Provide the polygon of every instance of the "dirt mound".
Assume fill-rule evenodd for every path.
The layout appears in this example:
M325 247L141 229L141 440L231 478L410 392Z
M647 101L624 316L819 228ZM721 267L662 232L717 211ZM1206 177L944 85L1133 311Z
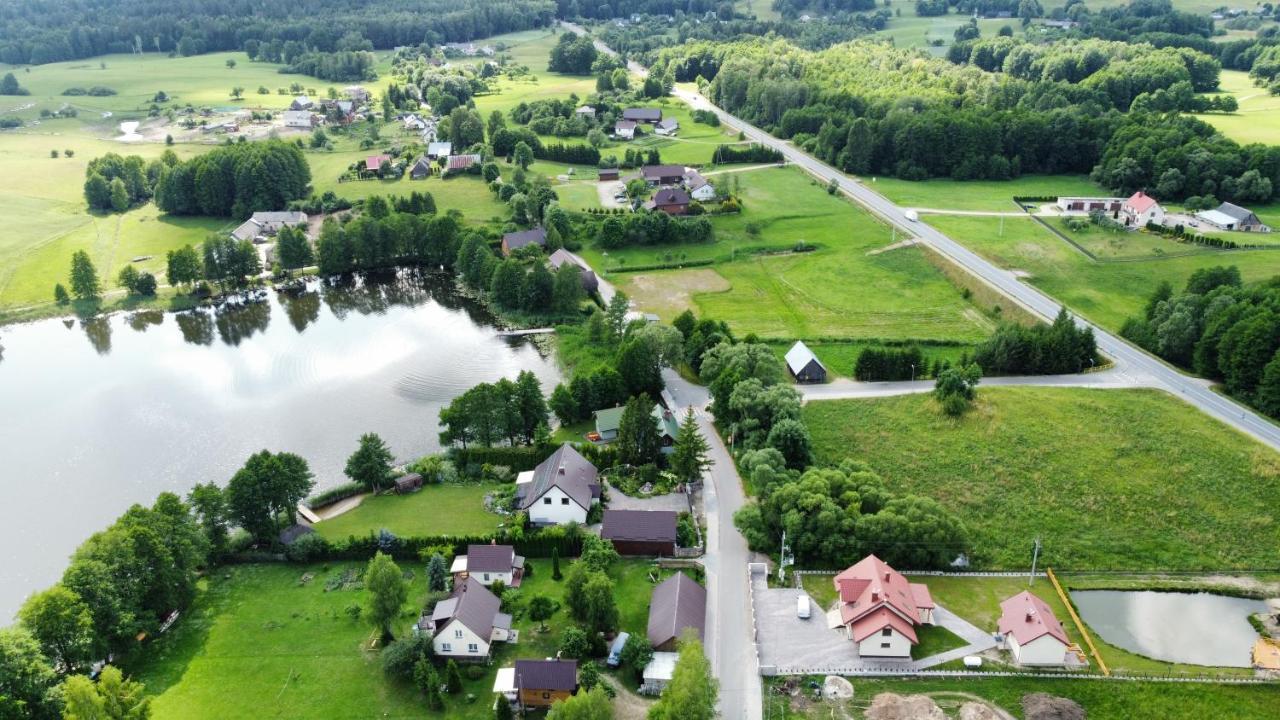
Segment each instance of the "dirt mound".
M1084 709L1078 704L1070 699L1053 696L1043 693L1026 694L1022 699L1022 706L1026 720L1083 720L1087 717Z
M980 703L972 702L966 702L959 708L959 720L1000 720L1001 716L989 706Z
M876 696L864 715L867 720L946 720L945 714L931 698L921 695L902 696L891 693L882 693Z
M825 677L823 685L823 696L827 699L848 699L854 697L854 690L852 684L846 679L842 677L833 675Z

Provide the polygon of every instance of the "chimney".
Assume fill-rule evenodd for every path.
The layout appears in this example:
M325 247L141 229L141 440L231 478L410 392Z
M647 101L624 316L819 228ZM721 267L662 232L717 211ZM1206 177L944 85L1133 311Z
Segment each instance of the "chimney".
M887 570L884 573L884 579L886 582L890 580L890 572L891 571Z
M1034 609L1028 608L1026 612L1026 616L1025 618L1027 622L1033 622L1035 619L1035 613Z
M566 470L565 466L561 465L558 469L558 474L562 475L566 475Z

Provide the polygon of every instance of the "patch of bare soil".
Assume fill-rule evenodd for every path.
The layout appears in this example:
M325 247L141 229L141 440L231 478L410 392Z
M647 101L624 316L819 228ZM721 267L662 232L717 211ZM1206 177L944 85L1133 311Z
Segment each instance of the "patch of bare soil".
M614 716L615 720L645 720L650 706L652 702L643 698L624 687L615 679L602 673L601 678L616 692L613 702Z
M1000 720L1001 716L987 705L973 702L967 702L961 705L959 712L959 720Z
M946 716L933 699L924 695L903 696L892 693L882 693L877 695L863 715L868 720L946 720Z
M1023 696L1021 703L1026 720L1084 720L1086 716L1084 709L1072 700L1043 693L1034 693Z
M668 313L673 316L693 307L692 296L698 293L729 291L731 284L714 270L705 267L685 270L667 271L652 273L631 273L626 276L624 289L639 308Z

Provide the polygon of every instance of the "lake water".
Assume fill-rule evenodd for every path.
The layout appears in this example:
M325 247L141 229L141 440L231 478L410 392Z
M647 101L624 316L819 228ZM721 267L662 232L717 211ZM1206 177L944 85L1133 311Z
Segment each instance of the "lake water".
M1249 667L1251 650L1258 636L1247 620L1249 615L1267 610L1266 602L1205 593L1171 593L1147 591L1075 591L1070 595L1084 621L1107 642L1138 654L1165 661L1199 665L1229 667Z
M558 370L529 341L503 338L483 309L455 294L449 279L406 273L335 288L317 285L296 296L281 295L239 307L172 314L144 312L78 321L60 319L0 328L0 535L0 627L31 591L55 583L74 547L136 502L150 504L160 490L184 493L197 482L225 483L250 454L264 448L298 453L309 461L319 488L346 482L341 470L363 432L379 432L401 461L438 450L438 410L473 384L514 376L522 369L534 370L548 393L558 380Z

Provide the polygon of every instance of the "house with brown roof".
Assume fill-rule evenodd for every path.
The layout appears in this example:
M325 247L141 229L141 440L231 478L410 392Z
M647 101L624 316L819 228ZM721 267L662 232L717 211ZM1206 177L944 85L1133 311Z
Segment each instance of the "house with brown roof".
M678 165L647 165L641 167L641 176L644 180L652 185L680 185L684 180L686 167Z
M905 577L874 555L870 555L837 575L833 581L839 597L840 622L856 645L860 656L910 658L912 647L919 642L915 628L922 625L932 625L934 604L926 585L908 582Z
M686 631L693 630L699 639L704 639L706 608L706 590L683 572L677 572L654 588L651 598L647 630L647 638L655 651L674 651L678 641Z
M518 508L527 512L529 522L536 525L566 524L570 522L585 524L588 512L601 495L597 469L569 444L565 443L532 471L518 476L515 498Z
M467 578L464 582L457 584L451 596L436 603L430 615L424 615L417 625L420 632L431 633L433 651L438 656L464 661L488 661L493 643L513 641L514 637L511 615L500 612L501 600L474 578Z
M504 256L510 256L512 252L530 245L535 245L546 248L546 230L541 227L536 227L529 230L520 231L503 234L501 249Z
M659 189L654 195L652 200L645 204L646 209L663 212L669 215L687 215L691 199L685 190L678 188L663 188Z
M1071 644L1061 623L1043 600L1026 590L1001 602L1001 612L997 629L1016 664L1031 666L1062 666L1067 664L1068 649Z
M547 659L545 660L516 660L514 666L514 680L518 703L525 708L545 708L560 700L565 699L577 693L577 660Z
M455 556L451 568L456 583L469 578L473 579L486 586L499 581L510 587L520 587L523 575L525 558L516 554L513 546L492 544L469 544L467 554Z
M677 540L677 513L673 511L641 510L604 510L601 538L610 540L619 554L637 556L674 556Z

